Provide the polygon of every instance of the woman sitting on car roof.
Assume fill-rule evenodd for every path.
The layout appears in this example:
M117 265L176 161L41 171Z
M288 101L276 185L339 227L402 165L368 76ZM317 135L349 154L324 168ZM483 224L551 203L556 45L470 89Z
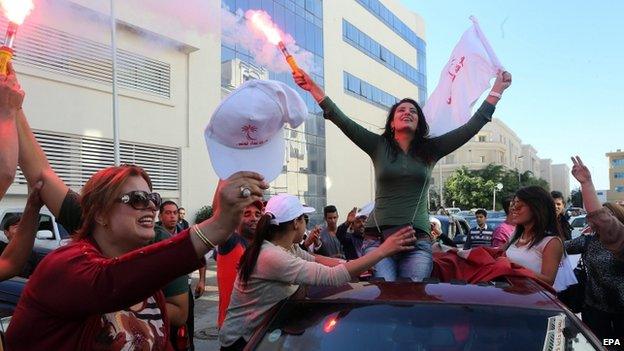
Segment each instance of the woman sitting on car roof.
M153 192L150 178L141 167L127 165L107 168L93 175L83 187L81 201L83 223L72 243L53 251L43 259L25 287L6 335L8 350L173 350L169 337L169 324L162 287L175 278L193 271L202 265L203 257L215 245L223 243L241 220L243 209L254 201L261 199L262 193L268 186L257 173L240 172L233 175L218 189L215 198L217 210L212 218L188 229L170 239L146 246L154 237L154 218L161 201L159 195ZM241 191L241 183L249 193L246 198Z
M242 350L267 312L280 301L287 298L296 292L300 284L334 286L340 286L367 270L382 259L403 251L412 249L415 241L413 229L408 227L391 236L374 252L348 262L322 256L314 256L301 249L297 243L301 242L306 228L304 214L314 212L313 208L303 206L294 195L281 194L271 198L266 205L265 213L257 225L255 240L241 258L239 272L231 298L225 321L220 331L221 350Z

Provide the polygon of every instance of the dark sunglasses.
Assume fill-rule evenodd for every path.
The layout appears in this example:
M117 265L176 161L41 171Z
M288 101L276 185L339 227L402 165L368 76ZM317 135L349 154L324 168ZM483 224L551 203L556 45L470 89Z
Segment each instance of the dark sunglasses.
M128 205L137 210L142 210L146 209L150 207L150 202L152 202L156 208L159 208L162 202L160 194L155 192L149 193L145 191L140 191L136 190L122 195L118 200L120 202Z

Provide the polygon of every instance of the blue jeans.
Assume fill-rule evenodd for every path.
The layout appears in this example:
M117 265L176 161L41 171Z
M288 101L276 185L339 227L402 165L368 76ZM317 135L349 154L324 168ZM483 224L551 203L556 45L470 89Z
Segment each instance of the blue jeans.
M413 250L402 252L390 257L385 258L378 262L374 267L374 277L383 278L387 281L395 281L397 277L404 278L408 278L414 281L421 281L426 278L430 277L433 266L433 260L431 242L426 240L418 240ZM365 239L362 248L364 255L376 249L380 246L380 240Z

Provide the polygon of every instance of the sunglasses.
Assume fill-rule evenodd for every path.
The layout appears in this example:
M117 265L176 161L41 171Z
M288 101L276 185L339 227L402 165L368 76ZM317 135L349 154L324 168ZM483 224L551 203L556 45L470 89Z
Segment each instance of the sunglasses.
M150 201L154 204L156 208L159 208L162 202L160 194L155 192L149 193L145 191L140 191L136 190L122 195L118 200L120 202L128 205L137 210L142 210L146 209L150 207Z

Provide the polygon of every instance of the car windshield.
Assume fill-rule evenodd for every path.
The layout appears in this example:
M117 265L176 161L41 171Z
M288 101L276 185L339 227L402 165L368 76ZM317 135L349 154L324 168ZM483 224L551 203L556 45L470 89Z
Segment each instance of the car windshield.
M383 304L356 304L289 302L284 304L269 326L258 346L257 350L376 350L508 350L549 350L556 349L553 345L569 345L566 350L594 350L574 322L559 311L475 305L425 304L395 305Z

